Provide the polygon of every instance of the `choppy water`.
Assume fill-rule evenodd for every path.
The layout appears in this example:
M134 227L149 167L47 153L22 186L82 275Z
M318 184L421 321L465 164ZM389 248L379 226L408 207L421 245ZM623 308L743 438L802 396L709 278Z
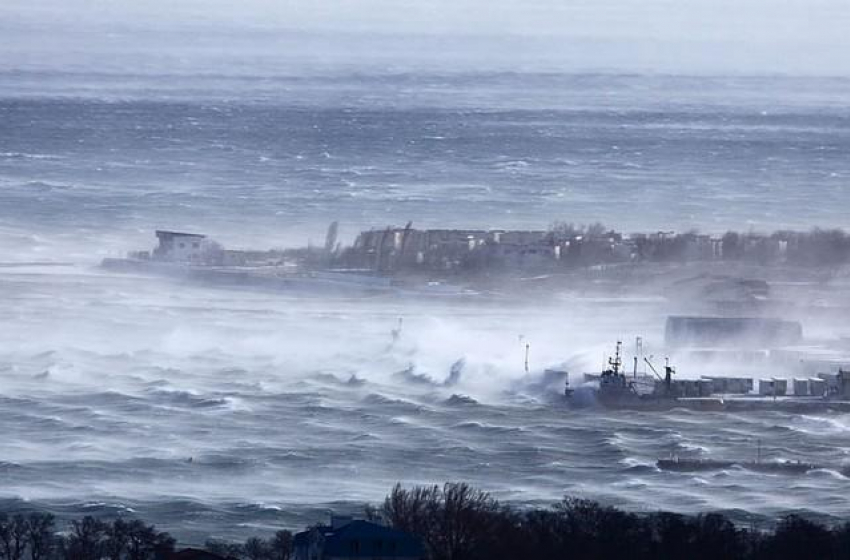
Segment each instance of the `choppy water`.
M339 218L349 237L359 227L394 224L545 227L551 220L602 221L622 229L840 226L848 200L850 124L846 81L740 80L580 76L494 76L315 78L308 80L206 78L193 86L145 77L140 86L96 76L61 78L36 92L32 75L6 75L0 94L0 341L0 481L9 508L23 501L69 515L132 509L190 541L209 534L243 537L281 524L294 527L317 520L327 508L380 499L392 484L468 480L518 503L546 503L568 492L638 509L731 510L760 516L804 508L828 515L850 515L846 478L830 470L792 478L733 471L698 475L659 473L652 465L659 455L751 457L760 438L767 456L836 464L850 460L850 420L847 415L793 416L767 412L746 415L613 413L603 417L567 410L523 382L521 333L532 343L535 368L568 359L572 370L595 369L612 338L644 334L650 345L659 343L664 307L571 300L529 308L510 305L344 299L322 300L190 286L164 280L114 276L92 267L100 257L150 245L155 226L207 231L229 245L268 246L321 238L326 222ZM452 388L440 386L455 359L467 359L462 382ZM436 383L417 383L393 374L412 364ZM406 319L401 345L389 349L389 331L401 315Z

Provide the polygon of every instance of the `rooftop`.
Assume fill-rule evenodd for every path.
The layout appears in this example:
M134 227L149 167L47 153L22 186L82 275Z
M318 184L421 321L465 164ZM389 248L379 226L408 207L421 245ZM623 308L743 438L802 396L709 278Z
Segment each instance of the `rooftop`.
M155 234L158 238L181 237L206 238L206 235L193 233L180 232L165 230L156 230Z

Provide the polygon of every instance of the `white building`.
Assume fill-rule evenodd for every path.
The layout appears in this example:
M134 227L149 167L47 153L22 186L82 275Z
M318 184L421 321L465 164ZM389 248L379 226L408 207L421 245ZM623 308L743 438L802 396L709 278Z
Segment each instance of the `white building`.
M205 235L161 230L157 230L156 235L159 242L153 253L153 257L158 260L178 262L202 262L215 244L208 240Z

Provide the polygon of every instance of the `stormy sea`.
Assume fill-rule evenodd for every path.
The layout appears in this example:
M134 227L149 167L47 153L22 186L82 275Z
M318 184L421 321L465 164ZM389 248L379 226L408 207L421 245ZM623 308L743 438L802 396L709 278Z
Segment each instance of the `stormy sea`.
M70 70L66 72L3 71L0 81L0 507L48 509L61 517L132 512L189 543L210 537L237 538L315 523L331 511L355 511L381 500L392 485L469 481L508 503L543 505L569 493L633 510L722 511L756 524L786 512L812 511L822 516L850 516L847 476L829 467L793 477L730 469L706 473L659 472L654 462L666 456L755 458L757 444L762 456L837 466L850 461L850 415L832 413L797 415L774 411L744 413L584 411L565 406L558 387L530 382L523 368L527 343L532 372L560 363L573 374L599 371L615 341L643 337L648 351L661 353L666 303L625 293L583 298L580 287L535 301L332 297L198 285L173 279L119 274L100 269L101 259L152 246L156 228L206 233L228 247L261 249L323 243L327 223L336 220L349 243L361 229L401 226L546 229L553 221L605 224L620 231L764 231L845 226L850 198L850 79L738 78L544 73L344 74L302 76L103 74ZM803 329L847 337L850 327L804 323Z

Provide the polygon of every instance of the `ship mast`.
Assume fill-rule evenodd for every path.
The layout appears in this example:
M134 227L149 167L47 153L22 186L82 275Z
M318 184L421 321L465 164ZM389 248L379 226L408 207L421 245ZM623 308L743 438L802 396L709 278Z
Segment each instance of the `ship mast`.
M672 375L675 374L675 368L669 365L669 357L665 358L665 376L661 376L648 358L644 356L644 362L647 364L658 379L664 382L665 389L669 395L670 394L672 383Z
M621 355L621 348L622 342L617 340L615 354L613 358L609 357L608 363L612 368L612 372L617 376L620 372L620 368L622 364Z
M634 364L633 377L636 381L638 365L639 357L643 352L643 340L641 336L637 336L635 340L635 347Z

